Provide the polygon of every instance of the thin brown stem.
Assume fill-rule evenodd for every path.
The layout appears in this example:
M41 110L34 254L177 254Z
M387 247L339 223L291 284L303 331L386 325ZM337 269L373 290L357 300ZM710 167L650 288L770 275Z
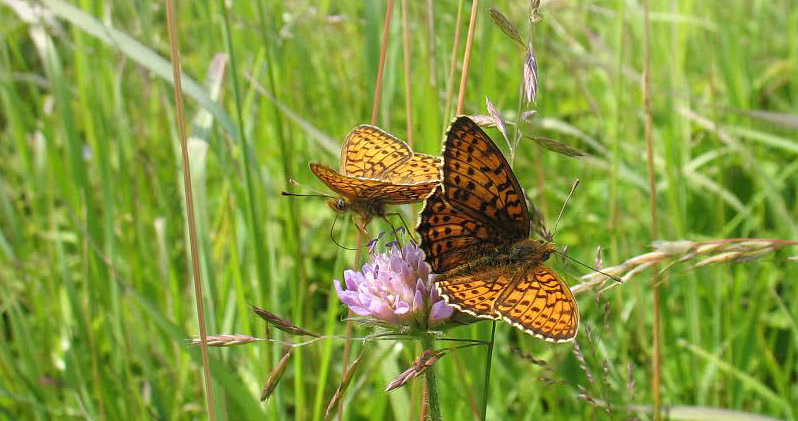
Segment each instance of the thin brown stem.
M382 83L384 71L388 39L390 29L392 14L394 0L388 0L386 11L384 27L383 28L382 40L377 78L376 82L374 99L372 111L371 122L372 125L376 125L378 121L379 104L380 102L382 87Z
M452 105L455 76L457 67L460 38L460 31L462 16L462 10L464 6L465 0L460 0L458 4L457 16L456 17L454 38L453 43L451 63L449 73L447 78L446 101L444 109L444 120L446 125L448 125L451 118L450 114Z
M170 44L170 51L173 75L173 84L175 99L179 138L181 147L183 173L189 235L193 277L201 343L200 344L203 367L206 400L208 411L208 418L212 421L216 420L211 380L205 319L199 256L196 237L196 228L193 204L193 195L190 172L190 165L187 142L187 134L185 125L184 110L182 99L182 88L180 76L179 45L178 41L174 5L174 0L166 0L167 22Z
M471 11L471 14L464 58L459 90L457 107L456 110L456 115L462 115L464 108L465 93L472 48L477 16L478 12L479 0L473 0Z
M346 338L344 347L343 364L343 368L342 372L346 372L348 367L351 350L352 342L353 323L352 321L354 314L350 309L348 313L345 335ZM360 268L363 246L363 242L365 238L365 227L361 227L361 225L356 223L358 229L357 248L355 254L355 268ZM343 404L339 404L338 409L338 418L339 420L343 419Z
M651 218L650 229L651 242L656 241L658 237L657 220L656 182L654 165L653 138L653 123L651 99L651 41L649 7L649 0L643 0L644 29L644 64L643 79L644 133L646 145L647 170L648 174L650 211ZM661 398L660 393L661 365L660 336L661 330L658 269L655 265L652 271L651 281L653 306L652 346L653 350L652 367L652 393L654 405L654 420L660 420Z
M402 14L403 36L404 71L405 75L406 130L407 143L412 147L413 145L412 126L412 100L411 77L410 40L408 18L408 12L409 4L408 0L402 0Z

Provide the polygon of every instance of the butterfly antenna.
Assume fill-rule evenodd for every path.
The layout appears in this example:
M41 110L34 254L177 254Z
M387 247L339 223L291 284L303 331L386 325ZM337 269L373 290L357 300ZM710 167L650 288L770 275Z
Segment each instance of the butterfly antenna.
M282 196L297 197L316 197L331 198L332 196L324 194L299 194L282 191L281 194Z
M558 224L569 201L579 184L579 179L577 178L574 182L570 191L559 213L554 226L554 229L551 235L553 239L555 232L556 234Z
M298 194L285 192L281 192L283 196L288 196L309 197L322 197L331 198L332 196L321 191L315 189L306 185L300 183L294 179L289 179L289 183L302 189L310 191L315 194Z
M615 276L602 271L584 263L556 249L555 252L561 255L566 258L567 258L580 265L591 270L606 276L614 281L618 283L624 283L621 279Z
M356 250L355 248L351 248L344 246L337 241L334 237L333 233L334 227L337 221L339 214L336 213L333 223L331 226L330 233L330 237L333 242L339 247L346 250L352 251Z

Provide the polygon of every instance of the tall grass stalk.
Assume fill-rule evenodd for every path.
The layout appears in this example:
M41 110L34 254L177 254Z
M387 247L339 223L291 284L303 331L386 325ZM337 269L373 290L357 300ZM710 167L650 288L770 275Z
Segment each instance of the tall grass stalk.
M182 168L183 172L187 215L187 223L189 230L190 247L193 279L194 283L195 298L201 342L200 346L202 357L206 403L208 411L208 416L211 421L215 421L216 417L212 388L205 321L204 306L199 258L199 252L197 244L192 183L191 184L190 164L182 98L182 94L179 47L174 5L174 0L166 0L167 20L173 76L173 86L176 108L178 130L182 156Z
M650 223L650 237L652 242L657 241L658 237L658 229L656 179L654 163L653 128L653 120L651 100L651 37L649 0L643 0L644 54L642 90L643 94L644 118L644 133L646 148L646 157L649 193ZM654 420L660 420L661 398L660 394L661 372L661 332L659 284L659 271L655 263L651 273L652 307L653 319L652 328L652 376L651 383L654 406Z
M462 19L462 13L464 6L465 0L459 0L458 5L457 14L455 20L455 25L453 39L450 68L446 82L446 89L443 119L447 127L452 117L450 114L454 95L454 85L456 77L457 63L459 62L458 58L460 39L460 31Z
M405 90L406 134L406 142L412 147L414 146L413 137L413 109L412 96L411 73L410 38L410 30L408 21L409 7L409 0L402 0L402 31L403 57L404 68Z
M371 121L371 125L377 125L379 114L379 108L382 91L382 83L384 75L384 71L387 51L387 46L389 37L394 0L388 0L387 4L383 29L379 63L372 110Z
M472 4L471 13L463 63L463 67L461 75L456 112L456 115L460 115L464 112L466 88L471 57L471 53L476 24L479 8L479 0L473 0Z

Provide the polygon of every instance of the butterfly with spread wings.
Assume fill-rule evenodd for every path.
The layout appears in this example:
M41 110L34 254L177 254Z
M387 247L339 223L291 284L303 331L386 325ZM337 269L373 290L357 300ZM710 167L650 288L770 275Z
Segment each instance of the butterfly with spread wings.
M436 288L449 305L478 318L501 319L529 334L553 342L571 341L577 334L579 319L577 304L567 284L553 271L542 263L556 250L552 241L528 239L532 223L524 194L511 168L499 149L486 133L468 117L458 117L452 123L445 137L441 182L426 199L417 228L426 258L436 276Z
M386 205L421 202L439 182L441 159L436 157L413 152L406 143L392 135L372 125L361 125L356 127L347 135L342 149L340 163L340 172L318 163L310 163L311 171L323 182L340 196L329 200L328 205L337 212L342 213L352 211L359 216L358 224L361 230L375 217L386 217Z

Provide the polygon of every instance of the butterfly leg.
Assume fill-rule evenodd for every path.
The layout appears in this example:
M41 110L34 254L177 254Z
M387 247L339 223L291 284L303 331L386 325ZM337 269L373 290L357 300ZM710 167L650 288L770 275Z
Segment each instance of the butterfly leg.
M393 214L386 214L382 219L389 225L394 236L395 242L398 247L403 258L405 257L404 254L403 246L398 236L398 231L402 229L406 229L405 227L401 227L397 228L391 223L387 216ZM401 216L397 213L394 215L399 215L401 219ZM411 239L412 241L412 236Z
M410 229L400 212L393 212L391 213L386 213L385 217L384 217L386 221L392 228L393 230L393 226L390 223L387 218L389 216L397 216L399 217L401 221L405 231L408 235L410 239L413 244L418 244L413 236L413 230Z

